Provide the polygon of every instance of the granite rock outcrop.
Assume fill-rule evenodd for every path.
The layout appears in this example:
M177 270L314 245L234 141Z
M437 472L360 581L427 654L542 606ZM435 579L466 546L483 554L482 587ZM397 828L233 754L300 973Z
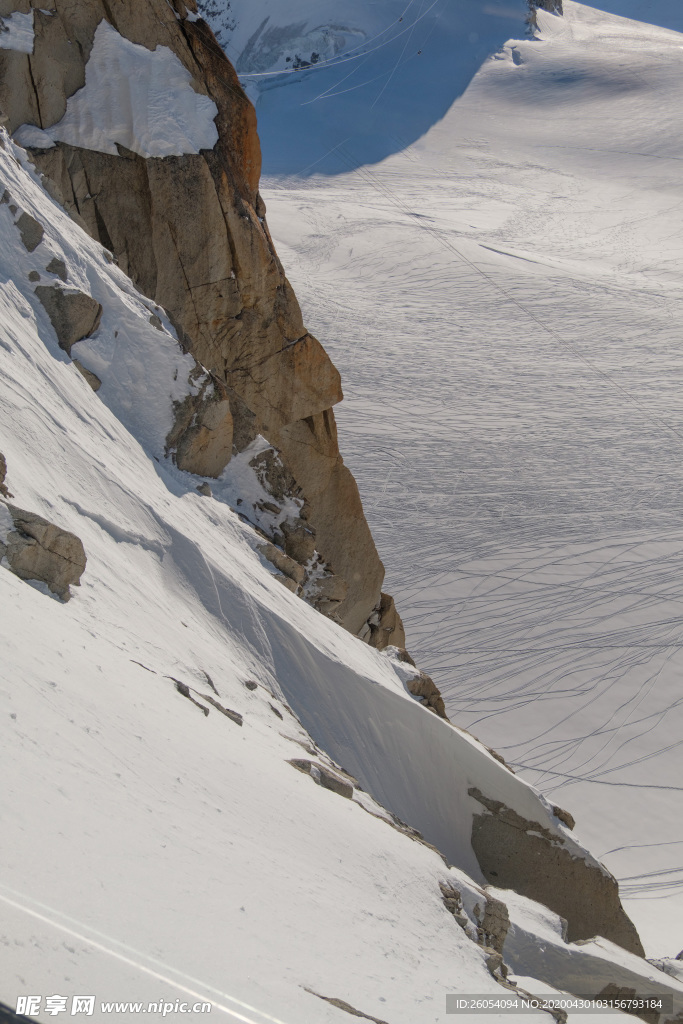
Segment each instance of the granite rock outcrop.
M603 866L572 855L555 832L550 831L537 822L528 821L499 800L491 799L474 787L468 792L482 806L482 812L473 817L472 846L486 880L500 889L510 889L546 905L568 923L568 942L587 939L599 934L643 958L644 952L638 933L621 905L617 881Z
M183 346L230 397L209 405L203 423L191 417L192 437L173 431L167 445L180 467L209 476L220 473L222 459L240 451L258 434L264 435L277 450L307 504L306 528L329 571L346 582L346 596L334 604L335 619L370 642L404 644L402 627L396 610L384 616L379 630L366 625L371 617L384 614L382 592L384 571L364 516L358 488L339 454L333 408L343 397L339 375L319 341L305 329L300 309L274 248L258 188L261 162L254 109L207 24L197 16L195 1L57 0L47 9L39 0L0 0L0 16L33 13L35 38L32 54L1 51L0 106L6 112L8 130L19 134L54 197L110 252L139 289L166 310ZM213 149L162 157L144 156L116 144L115 153L39 137L64 119L69 99L84 87L96 31L104 20L127 40L150 51L167 47L189 74L193 91L215 103L218 140Z
M75 535L31 512L20 509L10 504L2 505L3 517L12 527L0 536L0 561L6 561L11 571L21 579L45 584L51 592L65 602L71 598L70 585L78 585L86 566L86 557L81 540Z

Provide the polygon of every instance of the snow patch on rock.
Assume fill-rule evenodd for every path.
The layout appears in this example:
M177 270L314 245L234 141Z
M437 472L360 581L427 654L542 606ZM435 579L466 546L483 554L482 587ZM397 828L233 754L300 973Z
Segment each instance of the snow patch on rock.
M96 31L91 56L86 68L86 84L68 100L66 113L60 122L45 131L24 124L15 135L19 144L49 149L56 141L113 155L118 155L117 144L146 158L176 156L213 149L218 139L218 133L214 120L219 110L210 98L194 92L191 76L174 53L167 47L159 46L153 51L127 40L106 21L102 21Z
M33 13L23 14L16 12L5 18L0 18L0 49L12 50L29 54L33 53L34 40Z

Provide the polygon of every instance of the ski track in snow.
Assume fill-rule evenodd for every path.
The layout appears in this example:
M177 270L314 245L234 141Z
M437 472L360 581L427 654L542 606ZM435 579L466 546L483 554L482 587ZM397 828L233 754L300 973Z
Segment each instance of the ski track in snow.
M593 849L613 848L605 862L622 881L626 905L648 942L661 953L681 945L677 921L683 913L683 871L672 843L683 842L681 665L683 661L683 350L680 339L681 224L679 78L683 36L609 19L567 0L565 20L540 18L547 42L519 41L485 65L470 89L423 141L376 167L362 166L348 140L323 157L337 178L267 177L264 186L272 230L312 331L323 339L342 373L347 399L337 411L344 457L359 481L370 525L387 568L386 584L405 620L410 651L440 686L453 719L493 746L551 800L575 810L579 833Z

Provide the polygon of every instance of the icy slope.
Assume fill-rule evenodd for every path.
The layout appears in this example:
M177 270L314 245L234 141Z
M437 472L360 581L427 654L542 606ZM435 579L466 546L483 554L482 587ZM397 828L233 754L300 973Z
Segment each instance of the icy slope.
M540 13L541 39L511 41L483 67L466 93L420 142L375 168L358 167L340 128L325 169L345 175L336 180L270 177L265 190L271 226L309 322L327 340L345 381L346 400L340 416L346 458L359 481L392 589L406 622L409 646L447 694L450 713L576 815L578 832L624 882L630 912L654 955L675 955L683 945L680 922L683 911L680 669L683 535L680 524L681 460L680 232L681 86L683 35L619 18L567 0L563 19Z
M79 535L89 558L80 588L66 605L0 566L3 739L1 751L3 842L0 896L3 943L2 1000L13 1005L20 995L95 995L99 1001L209 1001L230 1020L311 1023L339 1021L345 1011L319 997L337 999L391 1024L441 1020L447 991L501 993L475 936L485 899L469 842L474 804L465 794L469 784L495 795L572 843L570 835L529 787L499 765L486 750L421 707L404 690L405 667L357 641L284 589L254 550L260 539L226 504L238 483L227 472L210 499L196 493L197 478L176 471L162 455L173 399L183 396L191 361L180 352L168 323L134 291L129 281L44 193L20 150L4 136L0 154L2 265L0 336L0 444L14 501ZM73 345L72 354L103 381L96 395L59 346L33 288L55 277L45 269L63 260L69 288L81 288L103 305L102 324L90 340ZM455 867L413 836L329 759L330 753L393 810L443 844ZM28 253L16 224L24 213L44 226L43 239ZM440 882L461 893L466 931L444 907ZM119 1010L114 1019L134 1020L135 1012Z

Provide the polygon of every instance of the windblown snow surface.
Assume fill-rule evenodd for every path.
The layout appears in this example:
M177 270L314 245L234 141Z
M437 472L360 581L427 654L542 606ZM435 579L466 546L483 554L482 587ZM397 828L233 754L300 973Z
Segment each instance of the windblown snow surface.
M409 667L355 639L282 587L257 551L261 537L231 509L238 495L259 496L248 452L233 460L208 497L197 493L198 478L176 471L163 454L174 403L188 393L193 360L182 352L168 320L46 194L24 153L0 132L0 443L13 502L80 536L89 561L67 605L0 565L1 772L0 1001L13 1007L29 995L40 1001L33 1018L43 1022L73 1007L73 997L95 997L94 1020L138 1021L140 1013L207 1020L197 1004L209 1003L211 1016L252 1024L338 1024L348 1019L348 1006L386 1024L426 1024L444 1020L447 993L509 995L490 975L475 927L486 897L470 843L475 786L560 836L573 855L593 860L532 787L500 765L480 743L427 711L404 689ZM601 984L605 972L642 993L673 992L683 1009L683 983L603 940L567 945L558 917L528 901L515 905L515 971L547 992L576 991L576 959L582 984ZM66 267L66 287L88 293L104 307L99 329L70 353L103 382L96 394L60 347L35 291L36 281L61 288ZM26 214L44 227L43 241L27 253L17 225ZM463 895L464 927L445 908L439 883L452 885ZM323 769L348 786L346 797L314 783ZM0 537L13 530L5 503L0 501ZM446 855L419 840L398 818L417 828ZM299 759L318 765L309 775L288 763ZM551 962L538 955L553 934Z
M564 0L564 17L538 12L538 35L529 39L518 5L500 5L493 30L453 35L455 21L497 10L493 4L373 4L373 18L385 17L385 33L352 2L337 8L337 24L347 25L345 64L266 78L276 58L269 50L260 67L254 45L244 58L245 34L296 21L312 32L319 6L298 1L280 7L231 1L232 30L214 17L249 89L258 83L257 110L264 151L269 222L312 331L324 339L345 381L346 400L339 410L343 454L358 479L392 592L406 623L409 648L442 689L451 717L493 746L548 797L575 811L578 833L620 879L626 906L652 955L675 955L683 945L683 700L681 693L683 630L683 347L681 343L683 63L683 12L677 0L604 0L608 10ZM471 79L467 45L501 32L505 12L507 32ZM391 156L376 164L379 137ZM404 118L405 132L393 132L394 118ZM353 53L356 36L369 45Z

